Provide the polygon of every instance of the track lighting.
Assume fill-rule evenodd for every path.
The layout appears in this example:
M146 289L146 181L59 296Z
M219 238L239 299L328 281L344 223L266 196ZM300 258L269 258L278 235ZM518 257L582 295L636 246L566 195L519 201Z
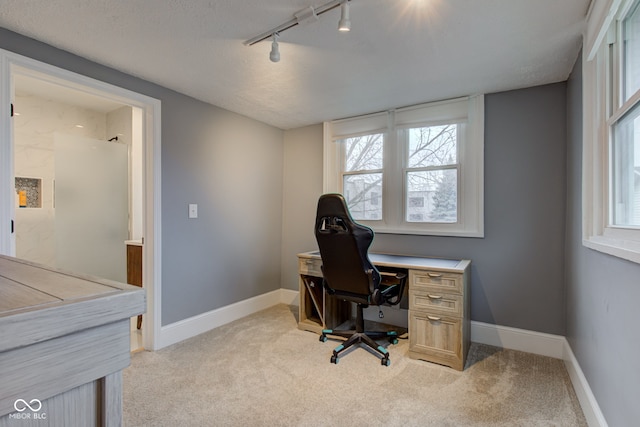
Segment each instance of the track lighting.
M271 61L275 63L280 61L280 57L279 46L277 41L278 37L278 33L274 33L273 36L272 48L269 57Z
M304 25L318 20L318 16L329 11L339 7L341 8L341 15L338 26L339 31L344 32L350 31L351 25L349 13L349 4L351 0L334 0L317 7L310 6L294 14L294 17L286 22L268 31L262 33L244 42L245 45L250 46L273 37L272 47L269 58L273 62L278 62L280 59L279 48L277 40L281 32L298 25Z
M345 0L341 5L341 17L338 26L338 30L342 32L346 32L350 31L351 27L351 23L349 15L349 0Z

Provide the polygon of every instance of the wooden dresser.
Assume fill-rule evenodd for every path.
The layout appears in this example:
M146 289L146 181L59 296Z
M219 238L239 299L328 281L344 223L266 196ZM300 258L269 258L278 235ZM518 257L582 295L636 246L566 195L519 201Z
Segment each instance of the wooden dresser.
M127 277L127 283L136 286L143 287L143 245L142 240L130 240L125 241L126 249ZM137 318L137 329L141 329L143 316L139 315Z
M409 350L408 355L412 358L438 363L463 371L470 342L470 272L471 260L454 260L369 253L369 258L379 270L400 271L408 273L408 288L409 302L408 315L409 337ZM350 304L328 295L322 285L321 257L317 251L298 254L298 264L300 299L298 328L319 333L325 328L335 328L351 318Z
M0 426L122 426L122 370L130 364L130 318L145 311L145 293L143 289L107 280L56 270L10 257L0 256L0 383Z

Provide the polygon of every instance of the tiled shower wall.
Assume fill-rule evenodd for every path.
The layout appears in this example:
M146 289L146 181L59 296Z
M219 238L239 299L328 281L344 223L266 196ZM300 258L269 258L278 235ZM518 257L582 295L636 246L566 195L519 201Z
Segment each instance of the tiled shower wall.
M54 204L53 196L54 174L54 132L100 139L106 139L107 119L106 114L30 95L16 93L14 106L16 114L14 118L14 173L16 177L36 178L41 180L41 208L16 208L16 253L17 257L53 266L55 265Z

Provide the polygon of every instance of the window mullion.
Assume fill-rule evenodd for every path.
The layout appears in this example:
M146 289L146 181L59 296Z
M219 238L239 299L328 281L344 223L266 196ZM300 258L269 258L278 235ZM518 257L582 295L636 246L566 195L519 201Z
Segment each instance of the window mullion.
M640 90L633 95L621 106L613 111L609 116L607 123L610 126L614 125L621 118L637 104L640 102Z
M385 176L384 180L385 186L383 190L385 195L384 220L387 226L396 227L399 223L402 216L402 204L403 192L398 190L402 188L402 183L400 174L403 154L401 146L402 142L398 137L395 126L395 111L391 110L388 114L387 131L385 135L385 154L384 158Z
M457 163L453 164L445 165L432 166L420 167L413 167L411 168L407 167L403 168L403 175L409 172L432 171L450 169L458 169L460 165Z
M385 169L362 169L364 170L347 171L343 171L342 174L344 176L351 175L355 175L373 173L383 173Z

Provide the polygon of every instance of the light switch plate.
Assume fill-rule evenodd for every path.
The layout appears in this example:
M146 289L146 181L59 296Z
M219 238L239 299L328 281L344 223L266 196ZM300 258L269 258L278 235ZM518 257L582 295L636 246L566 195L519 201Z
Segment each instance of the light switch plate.
M198 205L196 204L189 204L189 218L198 218Z

